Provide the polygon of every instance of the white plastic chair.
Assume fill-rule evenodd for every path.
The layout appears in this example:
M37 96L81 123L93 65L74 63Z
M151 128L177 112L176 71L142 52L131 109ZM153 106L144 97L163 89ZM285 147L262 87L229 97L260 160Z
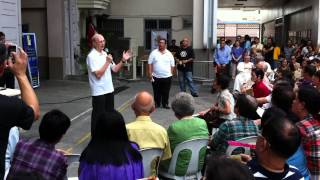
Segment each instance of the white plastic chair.
M79 163L80 155L81 154L66 154L65 157L67 157L68 171L67 173L69 174L71 169L78 169L77 166L71 166L72 164ZM78 177L68 177L68 180L78 180Z
M245 151L244 154L250 155L250 148L248 147L229 145L226 151L226 155L229 156L231 156L233 151L237 148L241 147L244 148ZM257 136L249 136L251 137L246 137L235 141L242 143L254 145L256 144Z
M191 140L190 140L182 142L183 143L178 144L174 150L170 163L169 167L168 172L165 172L160 169L159 174L164 177L177 180L181 180L190 179L190 177L194 178L194 177L198 180L200 180L202 176L198 166L199 162L199 157L200 151L202 148L207 146L208 142L208 138L199 138ZM183 176L176 176L175 173L178 155L181 151L187 149L188 149L192 151L190 162L189 162L186 174Z
M145 149L140 149L140 152L142 156L144 171L144 177L148 177L152 175L152 163L156 158L160 158L159 159L156 166L156 171L158 174L158 169L161 158L163 153L163 149L159 148L143 148Z

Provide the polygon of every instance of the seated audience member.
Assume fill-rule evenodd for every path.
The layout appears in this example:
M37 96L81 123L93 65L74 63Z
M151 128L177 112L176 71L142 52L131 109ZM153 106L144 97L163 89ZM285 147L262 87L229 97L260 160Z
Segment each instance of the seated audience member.
M174 122L168 127L168 134L170 142L171 151L174 152L175 147L180 143L197 138L209 138L209 134L206 123L203 119L198 118L192 116L194 112L195 108L195 103L194 99L191 95L184 92L179 92L174 98L171 104L172 109L175 115L179 120ZM181 176L186 173L191 156L191 152L187 150L183 150L185 151L180 152L177 162L175 171L176 175ZM200 151L200 165L199 169L201 169L205 158L206 146ZM170 158L169 160L161 161L160 166L159 167L167 171L170 163Z
M139 148L137 144L129 141L124 120L121 114L116 111L111 111L113 112L102 113L97 120L97 126L88 145L81 154L79 169L79 180L121 180L119 179L134 180L143 178L144 174L143 170L142 157L139 152Z
M237 117L232 120L226 121L219 126L219 130L213 135L212 140L210 146L212 151L216 154L224 154L228 146L228 141L232 141L251 136L257 136L259 131L258 127L253 120L258 119L259 117L256 112L258 105L255 99L249 95L239 94L236 101L235 110Z
M252 71L251 78L251 79L254 83L252 87L253 91L253 96L256 98L265 97L269 95L270 93L270 91L263 81L264 73L261 69L255 69Z
M287 84L287 85L283 83L284 84L276 85L272 92L272 95L271 100L272 106L279 108L285 112L290 120L294 123L298 122L299 120L297 116L292 112L292 104L294 100L295 96L295 94L293 90L293 87L289 84Z
M19 138L19 131L18 127L13 127L10 129L8 143L6 152L5 161L5 177L6 177L8 173L11 166L11 162L12 162L15 149L17 142L18 144Z
M256 180L272 179L291 180L300 180L304 178L300 173L298 169L286 163L286 160L296 152L300 144L300 137L298 128L287 118L285 112L277 108L273 107L265 111L261 120L261 135L259 135L256 144L256 153L257 157L248 162L247 164L252 172Z
M203 115L210 110L211 110L215 111L219 113L219 117L218 119L213 126L215 128L219 128L220 124L227 120L231 120L236 117L234 110L235 101L233 96L230 92L228 88L229 87L230 79L227 75L221 75L217 77L217 78L214 82L215 89L217 89L218 93L217 102L214 106L209 109L199 112L200 115ZM208 128L211 133L212 127L208 127Z
M320 93L314 88L310 86L301 86L298 91L295 99L292 106L292 111L299 117L300 121L296 124L300 131L302 138L302 143L304 151L306 156L308 168L311 174L311 179L320 179L320 160L319 162L320 156L319 152L320 134L320 119L319 115L320 107Z
M316 68L314 66L310 65L306 65L303 69L302 75L303 73L303 79L302 79L298 82L297 83L298 87L300 88L302 86L310 86L314 85L311 83L313 83L312 78L313 76L316 72Z
M272 90L273 87L270 81L273 81L274 79L274 73L272 69L271 68L270 64L267 62L263 60L265 59L261 56L260 58L259 56L256 66L256 68L259 69L263 70L264 74L263 81L268 88L270 89L268 90Z
M313 76L312 81L313 79L313 84L320 93L320 70L318 70Z
M246 84L250 81L251 77L251 72L254 66L252 62L250 62L250 56L248 55L247 54L244 58L244 62L239 62L237 66L237 69L238 73L235 79L234 86L233 90L235 91L239 91L240 93L241 87L245 84Z
M137 143L141 149L146 148L160 148L164 150L163 157L162 155L163 160L170 158L171 154L170 145L166 129L160 125L152 121L150 114L154 112L155 108L154 100L151 94L145 91L142 91L137 94L133 103L131 107L134 112L136 116L136 120L126 125L128 136L130 140Z
M4 179L5 169L5 157L8 141L9 132L12 127L16 126L27 130L31 128L33 122L39 118L40 114L39 102L35 93L29 82L26 74L26 70L28 59L27 54L21 49L19 49L19 53L12 53L16 63L13 64L11 59L5 59L8 57L6 56L7 50L6 45L0 43L0 76L1 78L6 68L8 69L13 73L16 78L18 82L21 93L21 99L0 95L0 114L1 118L0 129L0 179Z
M243 164L240 162L232 159L226 158L211 158L208 163L208 165L206 171L205 179L208 180L254 180L254 178L251 172L248 168L248 167Z
M39 129L40 138L35 140L20 140L16 146L13 159L10 170L9 169L8 179L12 179L13 176L18 172L35 172L39 174L42 178L47 180L58 179L62 179L66 176L67 170L67 160L65 156L59 151L55 150L55 146L61 139L66 132L69 127L71 122L69 118L65 114L58 110L52 110L44 115L40 124Z
M292 111L292 104L295 97L295 94L293 90L293 86L290 84L281 83L280 85L275 85L275 87L272 93L272 97L271 102L272 102L272 106L275 107L279 108L285 112L288 118L291 122L296 123L300 120L299 119ZM307 164L305 155L304 154L303 147L300 145L298 149L287 161L288 165L292 165L298 168L300 173L304 176L305 180L309 180L309 172L307 168Z

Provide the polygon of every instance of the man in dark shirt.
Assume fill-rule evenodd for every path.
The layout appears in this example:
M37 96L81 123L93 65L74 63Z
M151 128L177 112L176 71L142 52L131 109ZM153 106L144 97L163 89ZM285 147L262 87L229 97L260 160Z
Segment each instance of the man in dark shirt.
M180 89L181 91L186 92L186 84L188 85L192 96L194 97L198 97L198 94L195 86L193 82L192 76L193 66L193 62L194 58L195 58L193 49L189 46L189 42L188 38L184 38L182 44L181 48L179 48L176 54L175 54L178 72L178 74Z
M248 162L247 164L249 168L252 172L256 180L272 179L273 180L277 179L286 180L299 180L304 179L297 168L286 163L286 160L294 154L297 150L300 145L301 140L298 128L289 120L285 112L278 108L272 107L265 111L262 117L261 122L261 134L259 134L256 143L256 150L255 150L257 157ZM242 159L244 159L245 155L242 155Z
M6 45L2 43L0 46L0 78L3 74L5 69L9 69L16 77L18 81L20 87L21 93L21 99L0 95L0 179L3 179L5 170L5 154L8 142L8 137L10 129L15 126L28 130L31 126L34 120L38 119L40 115L39 105L38 100L34 91L29 82L26 74L27 60L27 54L21 49L19 49L19 53L12 53L15 63L13 64L11 59L6 59L6 53L7 49Z
M174 56L175 54L179 48L180 47L176 45L176 41L177 40L173 39L172 38L170 46L168 46L168 49Z

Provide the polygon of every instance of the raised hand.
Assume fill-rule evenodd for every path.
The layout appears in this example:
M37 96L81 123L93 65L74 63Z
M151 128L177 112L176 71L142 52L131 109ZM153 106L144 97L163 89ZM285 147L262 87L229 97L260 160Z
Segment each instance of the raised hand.
M123 51L122 61L123 59L123 61L127 61L133 56L132 51L132 49L127 50L129 51Z
M11 58L8 58L10 59L6 61L6 66L12 71L15 76L22 76L26 75L26 70L28 61L28 57L26 53L22 50L24 49L19 48L19 53L13 52L12 53L13 57L15 61L15 63L13 63Z

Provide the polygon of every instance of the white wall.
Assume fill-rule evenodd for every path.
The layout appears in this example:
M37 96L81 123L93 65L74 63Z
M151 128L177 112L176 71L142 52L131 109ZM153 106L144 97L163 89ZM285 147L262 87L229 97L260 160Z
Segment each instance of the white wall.
M21 28L20 30L21 15L20 0L4 0L0 1L0 31L4 32L6 36L6 40L12 42L21 46Z
M146 16L148 17L157 16L171 16L188 15L192 15L193 9L193 0L111 0L111 15L114 16L138 16L142 17Z
M177 44L184 38L188 38L192 45L192 30L191 28L187 29L183 29L183 18L181 17L173 17L172 20L172 39L176 39Z
M144 44L144 19L142 18L124 18L124 37L129 37L135 39L136 42L138 46L143 46Z

